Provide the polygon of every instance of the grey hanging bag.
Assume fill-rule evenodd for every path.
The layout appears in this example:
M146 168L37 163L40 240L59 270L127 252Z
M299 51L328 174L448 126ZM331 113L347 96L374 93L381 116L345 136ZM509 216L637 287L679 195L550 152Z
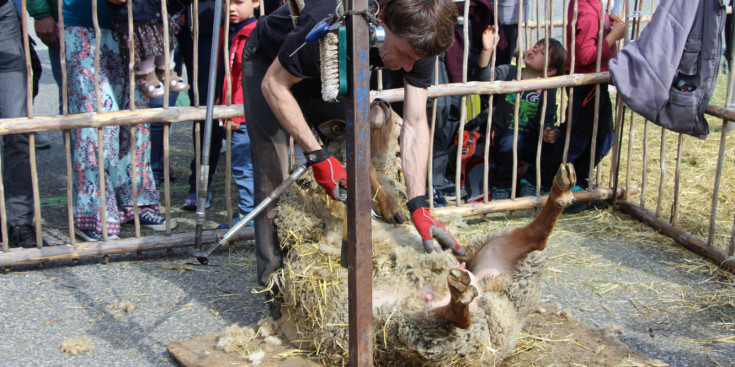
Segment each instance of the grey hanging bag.
M642 31L640 37L621 50L616 57L610 60L609 66L612 80L620 97L627 107L651 121L667 129L705 139L710 130L703 115L714 90L719 68L722 46L721 36L724 25L726 7L722 0L662 0L649 22Z

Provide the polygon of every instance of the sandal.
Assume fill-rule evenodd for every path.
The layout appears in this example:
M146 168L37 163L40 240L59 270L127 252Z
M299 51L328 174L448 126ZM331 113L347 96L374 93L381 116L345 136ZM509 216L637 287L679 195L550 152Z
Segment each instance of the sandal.
M174 70L170 70L170 79L169 88L170 92L182 92L188 90L190 87L190 85L183 81ZM156 69L156 73L158 77L158 79L165 83L166 80L165 75L165 69Z
M164 91L164 86L157 77L155 72L152 70L145 74L136 74L136 84L142 94L151 99L155 98L159 98L163 97Z

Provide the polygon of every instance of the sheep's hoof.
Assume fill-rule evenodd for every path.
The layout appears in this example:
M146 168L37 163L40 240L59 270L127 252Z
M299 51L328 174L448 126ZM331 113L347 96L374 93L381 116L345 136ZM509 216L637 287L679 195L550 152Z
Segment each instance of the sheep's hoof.
M393 196L386 194L384 195L376 195L377 197L378 207L381 215L387 223L394 224L401 224L405 222L405 220L402 209L397 203Z
M447 280L452 301L452 303L459 303L463 305L469 305L478 295L478 290L471 284L471 279L469 274L466 270L455 268L450 270Z
M556 175L555 180L559 186L560 189L564 191L572 189L576 184L576 175L574 167L571 163L565 163L560 165L559 169Z
M479 294L477 290L471 283L471 278L469 272L463 269L455 268L450 270L447 281L451 298L448 304L433 309L429 311L429 315L439 320L446 320L452 323L457 327L464 329L469 329L472 324L472 318L470 310L470 304Z

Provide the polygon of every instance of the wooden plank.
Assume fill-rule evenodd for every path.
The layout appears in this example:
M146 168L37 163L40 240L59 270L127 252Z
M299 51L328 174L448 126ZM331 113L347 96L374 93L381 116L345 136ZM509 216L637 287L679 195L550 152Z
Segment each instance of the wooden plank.
M687 249L711 261L720 267L731 272L735 272L735 258L730 256L724 251L714 246L710 246L705 242L696 237L695 235L675 226L659 217L653 212L629 201L624 200L618 202L619 207L625 212L647 224L652 228L669 237Z
M222 332L210 335L201 337L178 343L167 344L167 349L171 357L182 367L204 367L237 366L249 365L247 357L236 353L226 353L222 350L215 347ZM253 351L263 350L265 354L264 359L257 365L264 367L274 366L297 367L314 367L322 365L301 355L288 352L294 349L292 345L285 343L279 346L264 342L263 338L254 338L247 348Z
M452 83L432 86L428 87L428 98L440 97L456 95L484 94L505 94L538 89L551 89L565 87L597 84L610 82L610 77L609 72L577 74L525 80L507 82L505 81L483 82ZM404 93L402 88L377 91L370 91L370 99L381 98L390 102L403 101Z
M65 116L46 116L30 119L23 117L0 119L0 134L11 134L85 128L92 127L117 126L156 122L178 122L204 120L206 113L206 109L202 107L171 107L167 108L150 108L131 111L127 110L101 113L90 112ZM215 106L212 113L214 119L227 119L244 116L242 104L226 106Z
M168 249L183 247L190 247L194 242L194 232L188 232L169 235L154 235L138 238L127 238L111 241L76 243L75 248L69 244L26 249L20 248L14 248L0 254L0 267L6 267L31 264L37 264L42 262L64 260L73 260L106 255ZM222 230L203 230L202 243L208 245L213 243L226 232ZM231 242L254 238L254 232L252 227L246 227L232 237Z
M443 207L434 209L434 213L438 216L455 215L459 215L463 217L518 210L534 208L543 206L548 198L548 195L540 197L525 197L513 199L491 201L487 203L473 203L467 204L457 207ZM633 184L631 188L620 187L615 191L609 188L597 188L587 191L580 191L574 192L575 201L580 202L586 202L596 200L607 200L616 197L621 197L626 194L633 195L638 193L638 186Z

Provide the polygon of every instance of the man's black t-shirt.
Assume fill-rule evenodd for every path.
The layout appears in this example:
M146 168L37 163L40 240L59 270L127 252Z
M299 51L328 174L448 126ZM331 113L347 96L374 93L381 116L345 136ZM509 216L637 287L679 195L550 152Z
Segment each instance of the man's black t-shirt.
M309 43L292 56L288 56L303 43L307 35L316 24L330 14L334 14L336 9L336 0L307 0L304 8L301 12L297 26L293 27L287 3L266 17L260 19L254 32L255 36L249 40L257 42L256 49L256 56L270 63L277 57L284 68L293 75L305 79L300 84L311 84L315 87L320 86L320 70L319 41ZM435 58L417 60L410 72L401 71L409 84L421 88L431 86ZM377 68L384 67L377 48L370 48L370 65ZM300 85L300 88L312 89L304 85Z

